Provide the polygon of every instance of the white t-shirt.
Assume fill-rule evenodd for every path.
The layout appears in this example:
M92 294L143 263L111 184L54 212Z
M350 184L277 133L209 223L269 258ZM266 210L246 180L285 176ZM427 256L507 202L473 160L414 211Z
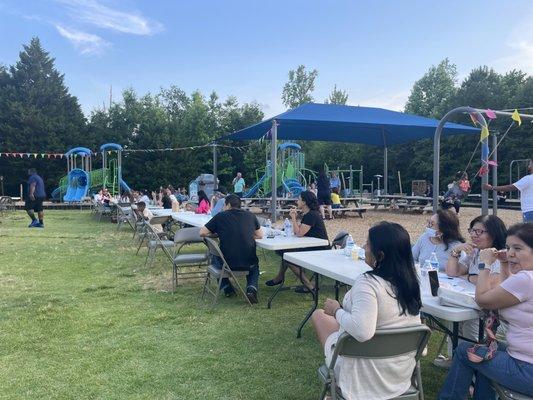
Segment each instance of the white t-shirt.
M530 175L525 176L518 181L513 184L521 193L521 208L523 213L533 211L533 174L528 174Z

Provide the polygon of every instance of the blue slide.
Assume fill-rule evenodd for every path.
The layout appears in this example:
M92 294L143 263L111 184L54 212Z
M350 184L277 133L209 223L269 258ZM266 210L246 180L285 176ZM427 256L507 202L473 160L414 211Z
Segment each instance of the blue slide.
M63 198L63 202L78 202L87 196L89 185L89 176L87 172L83 170L76 168L69 172L68 177L68 186L67 191Z
M120 179L120 185L121 189L125 192L131 192L131 190L130 188L124 180Z
M293 197L298 197L301 193L302 192L306 190L298 181L298 180L294 179L290 178L292 179L286 179L283 181L283 185L286 191L291 193Z
M267 176L265 173L244 195L243 194L243 198L247 198L252 197L256 194L261 187L263 183Z

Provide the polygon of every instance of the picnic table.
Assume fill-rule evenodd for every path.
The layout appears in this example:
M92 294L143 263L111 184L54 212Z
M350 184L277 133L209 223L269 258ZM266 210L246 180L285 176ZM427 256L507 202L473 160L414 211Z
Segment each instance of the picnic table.
M343 250L323 250L321 251L315 251L293 252L284 254L284 259L288 262L313 272L313 277L315 285L315 290L312 294L313 298L313 303L311 308L297 329L297 338L301 337L301 332L305 324L311 316L318 306L319 288L319 276L326 277L347 285L352 285L355 279L363 273L371 269L364 261L360 260L355 261L350 257L345 256ZM434 318L438 318L452 322L453 325L452 332L447 331L452 338L453 349L457 346L459 337L459 323L465 321L479 318L479 311L465 307L450 307L441 305L438 297L433 297L429 292L422 291L422 312ZM449 278L449 282L453 283L453 278ZM440 327L446 331L446 327Z
M381 205L385 208L400 209L403 211L409 210L430 211L433 199L429 197L421 196L395 195L379 195L369 202L374 206L374 210L377 210Z

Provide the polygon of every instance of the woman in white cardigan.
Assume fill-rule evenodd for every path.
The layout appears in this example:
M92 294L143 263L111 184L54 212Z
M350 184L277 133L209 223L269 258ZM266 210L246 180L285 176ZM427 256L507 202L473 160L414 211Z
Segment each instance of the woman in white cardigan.
M420 290L411 250L409 234L400 224L381 222L370 229L365 247L366 261L373 269L357 278L352 287L345 295L342 306L335 300L327 299L323 310L316 310L311 319L318 338L325 351L326 363L329 365L339 335L345 331L361 342L367 341L374 336L376 329L398 328L421 325L419 313L421 306ZM391 399L403 393L411 386L410 378L415 366L414 353L391 358L381 359L338 358L335 369L338 383L344 398L353 400L358 399Z

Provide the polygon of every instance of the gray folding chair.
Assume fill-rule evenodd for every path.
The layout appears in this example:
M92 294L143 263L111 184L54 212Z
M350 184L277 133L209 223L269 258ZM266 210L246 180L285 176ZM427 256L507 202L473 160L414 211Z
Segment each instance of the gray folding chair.
M203 300L207 292L213 296L213 306L215 306L218 300L222 286L222 278L228 278L233 283L239 293L241 293L245 300L250 305L252 305L241 285L239 283L237 277L246 277L249 273L249 271L232 271L225 259L216 241L211 238L205 238L205 242L209 250L210 255L219 256L222 260L223 264L222 269L218 269L211 264L207 267L207 273L205 282L203 288L201 297ZM216 282L216 288L213 287Z
M200 274L204 274L205 270L182 272L179 270L184 267L188 267L201 266L207 264L209 258L207 248L201 253L180 253L185 246L192 244L205 244L204 238L199 235L200 229L199 227L190 227L188 228L183 228L177 231L174 236L174 246L172 278L173 280L173 291L176 290L178 283L178 274L182 279L196 277Z
M424 399L419 358L429 339L431 331L425 324L412 327L376 330L374 337L365 342L359 342L347 333L341 334L336 344L330 365L323 364L318 370L318 375L323 385L319 398L323 400L329 390L333 400L344 399L337 383L334 371L335 364L339 356L347 358L363 358L374 359L387 358L414 353L416 365L411 378L411 386L407 391L394 399L422 400Z
M134 211L130 208L126 208L120 205L117 205L117 231L119 231L123 224L128 224L133 230L134 228L131 221L131 215Z
M144 266L150 265L151 266L154 260L157 249L161 248L166 256L173 261L173 257L171 251L174 245L174 241L169 239L167 232L161 232L154 230L153 226L165 223L169 217L165 216L158 216L151 219L144 226L145 231L138 249L137 248L137 253L146 240L148 251Z
M533 397L529 396L523 394L507 388L502 386L497 383L493 381L492 380L491 384L497 395L500 400L533 400Z
M342 249L346 246L346 242L349 235L349 233L345 231L339 231L333 240L332 243L333 248L338 249Z

